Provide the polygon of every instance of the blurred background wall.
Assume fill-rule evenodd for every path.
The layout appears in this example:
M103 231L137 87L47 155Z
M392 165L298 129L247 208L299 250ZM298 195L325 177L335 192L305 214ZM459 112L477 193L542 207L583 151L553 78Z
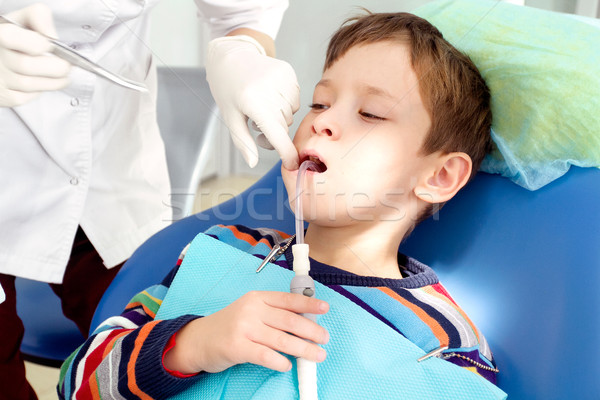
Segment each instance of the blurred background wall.
M430 1L428 0L290 0L290 5L285 15L276 41L278 57L290 63L295 69L301 89L301 107L290 130L293 134L306 111L311 100L313 87L320 78L321 70L327 43L330 36L339 26L343 20L359 12L362 6L374 12L411 11ZM150 44L159 66L203 66L208 33L207 29L197 15L196 7L193 0L164 0L154 10L152 16L152 35ZM260 149L260 163L254 170L247 167L238 153L233 148L226 130L218 138L211 153L217 155L208 166L205 175L213 175L246 174L260 176L270 169L278 160L277 153ZM598 17L598 0L525 0L525 5L567 13L577 13L589 16ZM523 0L509 0L514 3L523 3Z

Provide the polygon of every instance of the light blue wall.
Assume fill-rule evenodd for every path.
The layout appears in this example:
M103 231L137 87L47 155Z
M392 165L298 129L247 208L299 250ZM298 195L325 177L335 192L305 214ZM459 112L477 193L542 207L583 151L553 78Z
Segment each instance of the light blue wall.
M193 0L163 0L156 5L151 15L152 20L150 46L158 65L181 66L196 66L203 65L204 56L203 37L204 28L197 16L197 9Z

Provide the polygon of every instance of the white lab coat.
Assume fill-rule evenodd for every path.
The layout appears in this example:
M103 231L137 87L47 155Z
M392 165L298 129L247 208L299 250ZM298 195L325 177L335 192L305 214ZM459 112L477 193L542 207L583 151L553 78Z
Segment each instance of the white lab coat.
M72 68L70 85L65 90L45 93L35 100L15 108L0 108L0 273L55 283L61 283L78 224L82 228L109 269L126 260L143 241L171 222L172 210L168 207L170 188L164 149L156 121L156 74L149 46L149 12L158 0L73 0L61 2L46 0L52 9L59 38L102 66L137 81L144 81L150 91L144 94L115 85L78 68ZM288 0L196 0L200 13L208 18L214 37L241 26L251 27L275 37ZM41 0L1 0L0 14L4 14Z

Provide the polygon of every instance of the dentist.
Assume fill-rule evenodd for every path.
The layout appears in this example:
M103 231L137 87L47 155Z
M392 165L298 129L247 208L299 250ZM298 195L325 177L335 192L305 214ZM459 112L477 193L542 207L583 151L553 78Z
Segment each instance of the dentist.
M7 297L0 307L0 399L35 399L36 395L26 379L24 365L19 351L24 329L16 311L15 276L48 282L61 300L64 314L75 322L86 337L96 304L122 264L141 243L171 221L171 210L164 204L170 190L164 147L156 124L156 67L149 46L149 13L158 0L49 1L34 5L34 0L2 0L0 12L28 29L0 22L0 229L0 284ZM288 128L299 105L299 90L295 74L290 65L274 58L274 39L288 4L287 0L196 0L199 12L210 25L213 38L209 45L206 62L207 80L234 142L250 166L258 163L257 146L246 126L250 118L262 133L257 144L277 149L286 168L297 168L298 156L288 134ZM56 37L103 67L137 81L143 81L149 89L149 93L140 93L120 87L80 69L50 54L51 45L43 35Z

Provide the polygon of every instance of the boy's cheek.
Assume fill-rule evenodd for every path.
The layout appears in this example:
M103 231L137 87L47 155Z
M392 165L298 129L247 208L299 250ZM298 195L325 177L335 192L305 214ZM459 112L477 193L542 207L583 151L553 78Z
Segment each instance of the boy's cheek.
M283 167L283 164L281 167L281 172L284 185L286 191L291 198L294 194L289 191L294 188L295 190L295 181L292 177L292 173L288 170Z
M301 147L300 145L306 141L310 136L311 119L308 114L304 118L300 124L293 138L293 142L296 146L296 148Z

